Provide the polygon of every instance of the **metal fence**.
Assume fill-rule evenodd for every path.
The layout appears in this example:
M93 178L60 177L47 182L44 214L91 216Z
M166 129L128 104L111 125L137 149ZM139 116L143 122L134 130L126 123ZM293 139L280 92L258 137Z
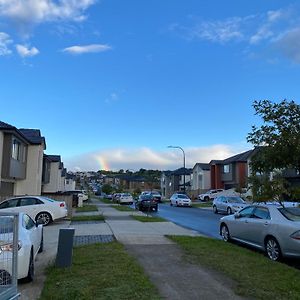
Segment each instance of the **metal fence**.
M17 213L0 213L0 299L3 300L15 299L18 298L19 294L17 290L17 279L18 275L17 271L18 249L18 233L19 219Z

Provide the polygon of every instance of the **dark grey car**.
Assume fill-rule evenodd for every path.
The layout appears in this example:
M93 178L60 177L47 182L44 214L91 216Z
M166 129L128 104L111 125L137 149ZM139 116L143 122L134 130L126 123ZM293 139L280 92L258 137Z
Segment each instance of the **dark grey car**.
M234 214L235 215L226 216L220 219L220 234L224 241L235 240L252 246L266 252L267 256L272 260L277 261L281 256L300 257L300 208L294 207L290 207L286 208L282 206L274 205L251 205Z

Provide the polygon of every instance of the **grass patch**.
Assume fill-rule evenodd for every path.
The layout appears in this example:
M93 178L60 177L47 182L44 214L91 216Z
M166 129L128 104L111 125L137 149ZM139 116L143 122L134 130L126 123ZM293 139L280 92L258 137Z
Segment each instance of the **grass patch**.
M202 237L183 237L171 236L170 238L181 246L184 250L188 259L199 264L220 272L237 283L235 290L236 293L251 299L299 299L300 291L300 271L281 263L271 261L261 254L239 246L221 241Z
M212 207L212 202L203 202L201 203L192 203L192 207L198 208L205 207Z
M76 212L85 212L98 211L98 210L96 205L83 205L85 206L76 208Z
M163 218L154 216L155 217L147 216L136 216L132 215L131 217L141 222L167 222L167 220Z
M104 216L100 215L93 215L91 216L75 216L71 218L71 221L105 221Z
M106 204L112 204L113 203L112 200L107 198L102 198L104 199L97 199L100 201Z
M120 206L116 206L112 207L120 211L133 211L134 209L128 206L118 205Z
M89 245L74 248L73 255L73 262L71 267L62 269L52 266L47 268L47 278L41 295L40 300L73 300L82 299L86 300L103 299L160 299L158 292L143 271L143 270L132 257L127 254L123 246L117 242Z

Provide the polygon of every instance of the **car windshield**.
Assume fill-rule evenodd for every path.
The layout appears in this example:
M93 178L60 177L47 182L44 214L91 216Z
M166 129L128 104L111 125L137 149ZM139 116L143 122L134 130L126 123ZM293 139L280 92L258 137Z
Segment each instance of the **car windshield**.
M278 209L282 214L285 217L289 220L292 221L300 221L300 208L295 207L292 207L288 208L278 208Z
M0 219L0 234L8 233L13 232L13 218L11 217L7 217L1 216Z
M228 197L227 199L229 203L244 203L244 200L242 198L238 197Z
M178 198L185 199L189 199L186 195L182 194L180 194L179 193Z
M129 197L127 196L132 196L128 193L123 193L122 196Z

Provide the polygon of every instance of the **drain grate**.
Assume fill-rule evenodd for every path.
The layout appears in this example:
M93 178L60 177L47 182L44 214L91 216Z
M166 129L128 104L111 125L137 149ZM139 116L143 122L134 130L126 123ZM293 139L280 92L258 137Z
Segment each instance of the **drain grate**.
M75 236L73 240L73 247L78 246L90 244L101 243L108 243L114 241L115 239L113 235L87 235L85 236Z

